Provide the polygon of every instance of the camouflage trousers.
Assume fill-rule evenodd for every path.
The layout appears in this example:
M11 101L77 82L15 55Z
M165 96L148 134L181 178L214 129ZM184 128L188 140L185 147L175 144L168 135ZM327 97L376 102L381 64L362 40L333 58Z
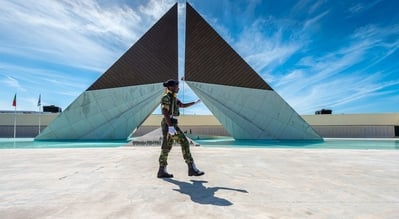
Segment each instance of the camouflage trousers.
M159 163L160 167L166 167L168 163L167 164L168 155L170 151L172 148L174 141L175 141L181 145L182 154L184 159L187 164L189 164L193 163L193 159L190 150L190 146L188 141L186 137L176 123L174 126L176 130L176 134L172 136L168 132L168 126L163 118L161 125L162 129L163 137L161 152L159 159Z

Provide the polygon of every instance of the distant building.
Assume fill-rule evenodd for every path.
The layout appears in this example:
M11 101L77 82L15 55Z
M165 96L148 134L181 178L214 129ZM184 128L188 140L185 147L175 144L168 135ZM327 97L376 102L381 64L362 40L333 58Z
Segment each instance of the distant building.
M47 106L43 106L43 112L59 113L62 112L62 108L57 106L51 105Z
M316 115L325 114L332 114L332 110L330 109L322 109L315 112Z

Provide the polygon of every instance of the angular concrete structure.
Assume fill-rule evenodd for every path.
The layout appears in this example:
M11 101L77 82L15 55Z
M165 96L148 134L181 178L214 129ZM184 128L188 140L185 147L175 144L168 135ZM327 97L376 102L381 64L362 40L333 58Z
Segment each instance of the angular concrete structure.
M36 140L107 140L126 139L134 129L139 127L158 105L163 94L163 82L169 79L178 79L178 42L177 19L177 4L175 4L159 21L118 60L95 82L84 92L38 136ZM187 11L186 15L185 78L188 84L232 136L237 139L320 139L322 138L249 66L189 4L186 4Z
M72 103L38 136L35 140L107 140L126 139L135 128L139 127L142 123L157 107L163 94L163 82L171 78L178 79L177 10L177 3L169 11L118 60L95 82Z
M217 33L188 3L187 6L186 16L185 77L187 83L215 116L229 133L236 139L296 139L319 140L321 137L249 66Z

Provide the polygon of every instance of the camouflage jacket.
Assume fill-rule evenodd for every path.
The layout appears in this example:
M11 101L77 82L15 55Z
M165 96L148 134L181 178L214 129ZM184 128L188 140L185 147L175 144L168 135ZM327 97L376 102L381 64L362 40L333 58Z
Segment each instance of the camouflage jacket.
M162 97L161 102L161 109L165 108L169 113L169 115L176 116L180 116L179 107L180 100L174 95L170 92L168 92Z

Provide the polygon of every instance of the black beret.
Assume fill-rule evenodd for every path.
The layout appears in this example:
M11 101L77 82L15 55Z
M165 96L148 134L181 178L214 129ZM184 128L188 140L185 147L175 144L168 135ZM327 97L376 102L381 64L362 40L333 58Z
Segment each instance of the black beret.
M168 80L163 83L164 88L165 87L175 86L179 84L179 82L178 81L173 79L170 79Z

